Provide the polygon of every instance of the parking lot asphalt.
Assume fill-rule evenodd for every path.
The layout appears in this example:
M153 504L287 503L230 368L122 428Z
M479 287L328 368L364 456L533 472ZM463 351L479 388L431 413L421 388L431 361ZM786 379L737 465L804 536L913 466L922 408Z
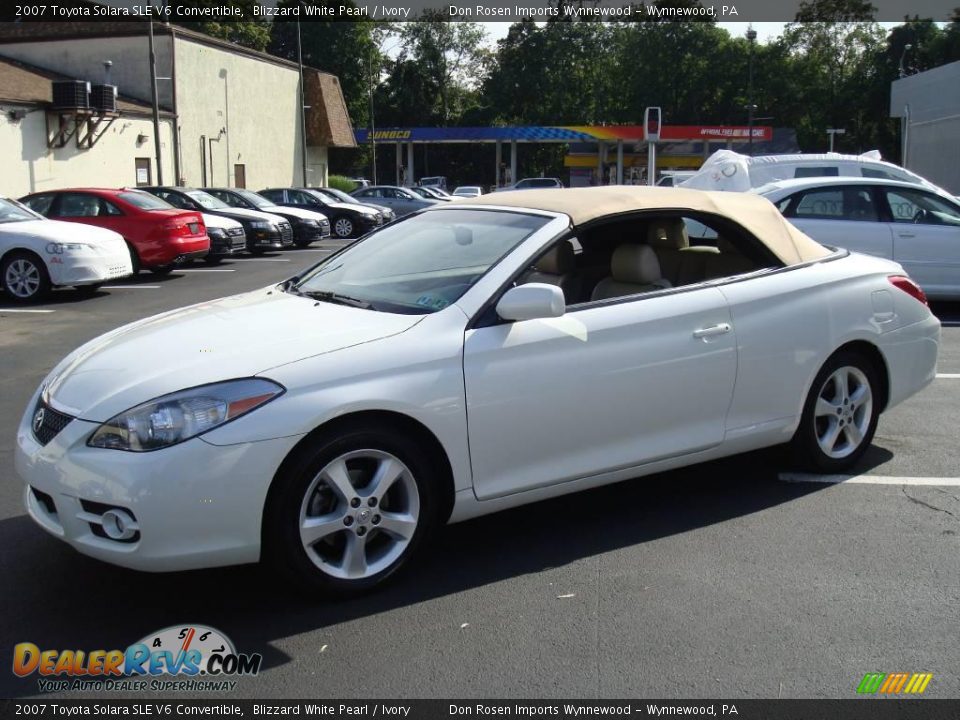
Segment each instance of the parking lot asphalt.
M317 248L226 261L215 269L198 264L162 279L145 273L85 300L63 290L33 312L16 312L0 297L0 583L0 697L38 696L37 676L21 681L10 672L14 643L31 642L45 649L120 649L156 630L183 622L211 625L231 637L239 651L264 654L260 675L241 679L229 698L626 697L809 697L852 698L865 672L931 672L926 697L960 697L960 485L921 484L915 478L958 478L960 383L960 304L934 306L945 325L938 378L927 390L882 416L873 447L861 463L862 483L829 484L788 476L778 453L770 451L714 462L523 507L446 528L409 570L381 592L347 601L318 601L287 590L268 569L252 566L157 575L122 570L82 556L34 526L24 512L11 458L16 425L35 386L60 358L82 342L123 323L176 307L268 285L323 257L328 250ZM91 697L82 693L59 693L58 697Z

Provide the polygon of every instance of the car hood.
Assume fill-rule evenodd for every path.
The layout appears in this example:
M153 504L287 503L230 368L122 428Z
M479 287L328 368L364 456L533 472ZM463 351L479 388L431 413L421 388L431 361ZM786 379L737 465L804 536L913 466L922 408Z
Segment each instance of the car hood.
M269 209L260 211L280 215L286 217L293 217L306 220L321 220L326 218L326 215L321 212L297 208L276 206Z
M265 212L240 208L230 208L217 209L215 213L225 217L247 220L265 220L275 223L286 222L285 218Z
M218 228L227 230L239 227L242 228L242 224L237 221L229 218L208 213L202 213L203 220L206 226L210 228Z
M0 224L0 232L13 234L22 238L32 238L39 241L48 242L79 242L101 246L108 246L124 242L122 236L113 231L95 226L78 223L41 219Z
M45 395L56 409L86 420L102 422L129 408L171 392L218 381L264 374L268 378L270 369L299 360L344 349L402 333L421 320L422 316L384 313L311 300L282 292L272 287L183 308L126 325L93 340L74 351L52 371L45 382Z
M336 210L351 211L360 212L369 215L376 215L377 211L375 208L361 203L329 202L326 207Z

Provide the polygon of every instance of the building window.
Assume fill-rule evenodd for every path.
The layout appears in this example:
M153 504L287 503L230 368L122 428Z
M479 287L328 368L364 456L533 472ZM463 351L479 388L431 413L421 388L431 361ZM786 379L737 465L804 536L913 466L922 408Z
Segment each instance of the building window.
M147 186L152 185L151 163L150 158L135 158L136 186Z
M246 188L245 169L245 164L234 164L234 179L235 177L234 187L239 188Z

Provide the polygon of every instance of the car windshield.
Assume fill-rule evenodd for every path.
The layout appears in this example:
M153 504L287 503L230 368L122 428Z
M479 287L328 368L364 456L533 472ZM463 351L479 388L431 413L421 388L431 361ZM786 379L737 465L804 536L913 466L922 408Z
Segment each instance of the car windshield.
M42 215L37 214L26 207L15 201L4 198L0 198L0 223L6 223L28 221L40 219L44 219Z
M168 210L174 208L174 206L158 197L142 191L127 191L119 194L119 198L138 208L145 210Z
M355 204L357 200L345 192L335 188L323 188L317 190L323 193L338 201L343 202L351 203Z
M267 208L274 207L275 203L256 193L248 190L235 190L234 193L242 198L252 205L259 208Z
M230 207L226 203L206 192L198 190L192 190L183 192L189 197L205 209L224 209Z
M424 213L378 231L315 267L289 291L318 299L388 312L423 314L435 312L455 302L498 261L534 232L549 222L548 218L515 212L472 210L459 209Z

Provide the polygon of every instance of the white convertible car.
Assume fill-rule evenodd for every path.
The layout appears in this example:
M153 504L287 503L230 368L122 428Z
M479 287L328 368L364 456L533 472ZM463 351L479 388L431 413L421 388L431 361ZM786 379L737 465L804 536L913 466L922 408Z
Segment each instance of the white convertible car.
M852 467L870 443L880 414L923 388L934 379L940 329L920 290L894 262L822 247L788 224L769 201L754 195L624 186L498 194L435 207L381 229L282 284L170 312L122 327L81 346L54 368L33 396L19 426L15 461L29 514L41 527L85 554L131 568L164 571L264 560L309 586L326 591L360 590L379 584L401 567L437 526L533 501L754 449L789 443L800 463L832 473ZM690 247L687 222L713 229L713 240Z
M0 286L14 302L42 301L54 286L73 286L84 293L93 293L105 282L132 274L130 255L122 236L109 230L91 226L49 220L15 201L0 196Z

